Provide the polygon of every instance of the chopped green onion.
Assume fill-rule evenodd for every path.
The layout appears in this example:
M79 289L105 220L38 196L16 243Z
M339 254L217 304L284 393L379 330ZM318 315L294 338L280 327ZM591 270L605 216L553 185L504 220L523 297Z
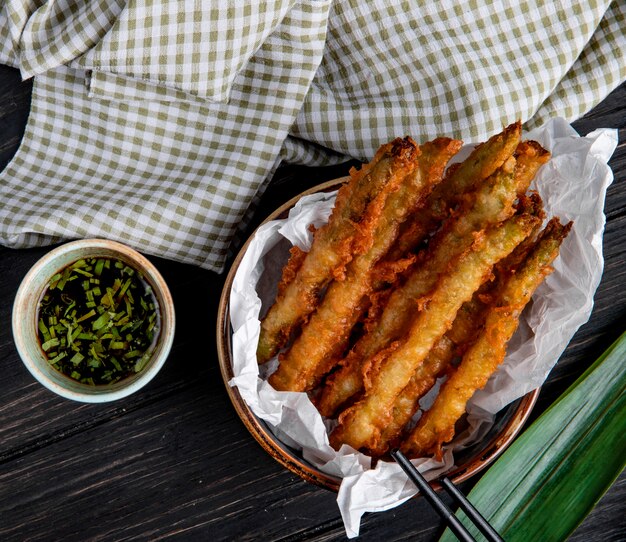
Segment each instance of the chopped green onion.
M84 358L84 356L78 352L76 352L72 358L70 360L71 363L75 365L78 365Z
M51 359L48 360L50 364L56 364L68 355L64 352L61 352Z
M149 360L151 356L144 354L136 363L134 369L136 373L140 372L145 366Z
M96 315L96 311L92 309L87 313L82 316L76 320L77 323L81 322Z
M74 271L84 276L89 277L93 277L93 274L89 272L79 268L73 268Z
M109 322L111 313L109 312L104 312L103 314L99 316L97 320L95 320L92 324L92 328L95 332L105 326Z
M99 258L95 265L94 272L95 275L99 277L102 273L104 266L104 264L105 260Z
M158 309L152 290L141 274L123 262L109 258L89 258L76 261L55 275L50 281L40 303L37 325L40 342L50 364L71 378L93 385L112 384L143 369L150 359L155 337L159 331Z
M80 335L82 332L82 327L79 325L77 325L77 326L72 333L71 338L72 342L76 340Z
M40 333L44 336L44 340L48 340L50 337L50 333L43 320L43 318L39 318L38 326Z
M56 337L49 340L42 344L42 349L47 352L51 348L55 346L58 346L60 342L58 338Z
M61 277L56 286L57 289L63 291L66 283L69 279L72 269L68 267L63 270Z
M123 356L124 359L131 359L141 355L143 351L135 349L130 351Z
M61 273L57 273L50 279L49 288L50 290L55 289L58 283L58 282L61 278L62 274Z
M81 382L93 385L103 385L121 380L142 369L149 361L159 329L158 307L152 290L141 274L123 262L109 258L86 258L73 263L55 275L50 281L40 303L37 325L40 342L49 362L62 373Z

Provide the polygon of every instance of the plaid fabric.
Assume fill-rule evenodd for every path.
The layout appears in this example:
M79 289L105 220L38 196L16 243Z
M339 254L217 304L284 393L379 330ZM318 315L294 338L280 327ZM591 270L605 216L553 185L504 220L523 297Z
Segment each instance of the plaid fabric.
M106 36L77 61L74 65L104 72L128 76L157 87L163 85L216 101L226 101L236 76L268 38L295 4L295 0L280 0L246 3L239 0L203 1L195 2L193 9L181 9L181 2L174 0L164 0L157 2L139 2L131 0ZM304 23L309 26L311 21Z
M587 111L626 77L626 3L574 0L560 2L522 1L421 2L419 9L407 11L405 2L389 0L349 1L334 4L331 10L326 48L323 60L291 133L301 146L311 142L363 160L368 159L380 145L397 135L411 134L418 142L446 134L467 141L483 140L518 118L539 125L555 114L572 120Z
M60 66L35 77L31 111L22 146L0 177L0 235L4 245L29 246L63 238L102 237L122 241L145 252L221 271L230 240L260 184L273 173L285 137L306 95L323 50L329 1L304 1L293 6L233 81L228 103L212 102L168 86L166 100L154 99L159 87L130 77L93 71L87 87L84 69Z
M281 159L317 166L350 158L369 159L379 145L403 133L422 141L446 133L470 141L484 139L518 117L535 126L556 115L572 120L591 108L626 78L626 7L623 2L568 0L561 2L473 0L462 5L451 0L409 6L402 1L310 0L241 3L233 0L191 2L118 0L5 0L0 9L0 61L20 68L24 77L35 75L31 112L21 148L0 177L0 243L11 246L30 246L70 238L97 236L119 240L149 253L221 271L232 236Z

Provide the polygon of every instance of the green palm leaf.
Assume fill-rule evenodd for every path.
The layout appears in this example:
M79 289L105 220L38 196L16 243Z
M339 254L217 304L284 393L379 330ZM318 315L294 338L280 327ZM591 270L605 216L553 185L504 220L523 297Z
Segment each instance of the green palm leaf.
M624 468L626 461L626 332L561 396L561 397L528 428L489 470L469 494L470 500L507 542L540 540L544 542L565 540L586 516ZM478 540L483 539L464 514L460 511L458 516ZM450 531L446 530L439 542L445 542L457 540Z

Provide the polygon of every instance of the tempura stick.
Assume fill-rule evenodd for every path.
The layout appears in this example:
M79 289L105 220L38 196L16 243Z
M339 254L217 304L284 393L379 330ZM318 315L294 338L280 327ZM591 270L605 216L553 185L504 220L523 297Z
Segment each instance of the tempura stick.
M518 121L508 126L500 133L493 136L487 141L476 146L468 158L454 171L453 175L446 179L433 191L429 207L430 213L440 219L445 219L449 214L451 200L449 195L454 194L460 197L472 188L477 188L481 180L489 178L513 153L521 140L521 123Z
M385 454L400 435L403 429L417 411L419 407L419 401L434 385L437 379L449 369L453 360L459 355L459 350L477 334L483 324L485 316L485 305L482 299L493 285L487 282L474 295L471 300L465 303L459 311L450 329L437 343L430 352L422 364L418 366L409 383L397 397L393 407L391 419L385 428L376 449L371 450L374 455L381 456Z
M417 369L410 382L397 398L393 410L393 418L384 431L377 449L372 452L377 455L385 455L390 445L397 445L397 440L401 435L402 430L417 411L420 399L431 389L437 378L443 375L449 368L452 361L463 353L474 341L479 331L483 328L488 308L494 293L498 291L502 283L509 275L514 273L535 246L545 215L541 199L536 192L529 197L521 195L517 206L518 212L535 216L538 220L528 236L509 255L498 262L494 267L493 279L482 285L469 302L465 303L459 311L450 329L428 355L424 363ZM520 178L516 174L516 180Z
M438 376L445 371L455 357L455 344L446 334L439 340L428 354L423 363L418 366L407 385L395 399L392 410L390 419L382 431L380 438L376 443L375 447L370 448L371 455L380 457L387 453L401 434L403 429L417 411L419 407L419 399L425 395L434 385Z
M507 256L530 232L537 219L527 215L517 215L501 224L475 235L475 241L469 250L450 262L447 272L443 274L411 325L407 335L389 355L372 358L365 376L365 393L362 399L341 413L338 426L330 435L331 444L337 449L344 443L356 449L376 447L382 431L389 421L395 399L407 384L417 368L424 360L431 349L450 327L461 305L469 299L490 274L493 266L497 261Z
M515 160L511 157L474 192L466 196L458 215L450 219L435 237L407 279L406 283L391 295L376 325L360 339L341 363L341 368L329 377L317 400L317 407L323 415L332 417L340 406L361 390L362 386L361 370L363 361L389 345L403 334L416 312L416 301L429 292L434 286L450 260L469 248L474 240L473 234L486 226L500 222L513 214L515 201L517 197L515 178Z
M532 140L525 140L520 143L516 149L514 156L516 159L516 172L515 172L518 194L524 194L540 168L549 161L551 154L537 142Z
M285 282L274 303L262 321L257 356L259 364L269 360L288 340L292 332L316 307L320 290L332 279L343 276L346 265L357 251L367 247L368 242L361 237L358 226L368 221L368 212L376 198L385 186L399 183L401 176L405 175L408 167L416 162L418 151L417 145L409 138L395 140L380 149L370 164L366 165L359 171L351 171L351 180L339 190L334 208L327 224L317 230L310 250L300 264L297 272L289 282Z
M429 453L441 454L441 444L450 441L454 435L454 425L465 411L467 402L477 390L485 386L489 378L504 359L506 351L506 345L519 325L519 316L537 287L552 270L551 264L558 254L560 244L571 228L571 222L563 227L555 217L549 223L539 240L522 265L508 277L499 291L497 301L489 308L483 330L476 341L467 351L457 369L442 386L431 408L423 414L415 428L402 446L402 450L412 457L420 457Z
M450 212L456 205L465 193L480 186L484 180L491 176L513 153L520 142L521 134L521 123L517 122L508 126L500 133L493 136L487 141L477 146L471 153L467 159L450 167L448 172L442 181L429 197L423 210L412 221L407 223L400 236L394 251L393 258L398 259L415 248L435 229L440 222L449 216Z
M423 364L418 367L410 382L397 398L394 405L392 419L385 429L376 450L371 450L375 455L382 456L388 451L389 447L396 444L404 427L418 410L420 400L432 387L438 378L448 370L453 360L464 352L474 341L478 333L483 327L490 301L502 283L510 274L515 273L518 267L527 257L531 249L535 246L544 216L542 201L538 194L532 194L531 197L520 196L518 211L538 217L536 225L527 238L518 245L511 254L499 261L494 268L494 279L483 284L470 300L461 307L450 329L431 351Z
M279 356L279 367L269 380L273 387L279 390L303 391L312 389L326 372L330 370L333 361L345 350L351 332L361 313L359 309L364 297L371 293L375 285L374 265L386 253L396 237L399 225L416 209L433 187L440 181L446 164L461 146L462 142L445 138L439 138L422 146L417 168L410 170L398 189L382 201L380 214L374 230L373 244L367 252L356 256L347 266L345 280L331 282L323 299L288 351Z

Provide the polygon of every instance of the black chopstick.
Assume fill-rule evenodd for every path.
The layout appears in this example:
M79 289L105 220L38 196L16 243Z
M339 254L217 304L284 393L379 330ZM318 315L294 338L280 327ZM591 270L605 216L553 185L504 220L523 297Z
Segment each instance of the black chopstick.
M475 539L434 490L417 469L399 450L392 450L391 455L400 466L430 504L445 522L458 539L464 542L476 542ZM440 481L442 486L476 526L490 542L505 542L495 530L448 478L444 477Z
M489 541L498 542L505 542L502 538L492 526L472 504L466 497L448 478L444 476L438 480L443 487L472 522Z

